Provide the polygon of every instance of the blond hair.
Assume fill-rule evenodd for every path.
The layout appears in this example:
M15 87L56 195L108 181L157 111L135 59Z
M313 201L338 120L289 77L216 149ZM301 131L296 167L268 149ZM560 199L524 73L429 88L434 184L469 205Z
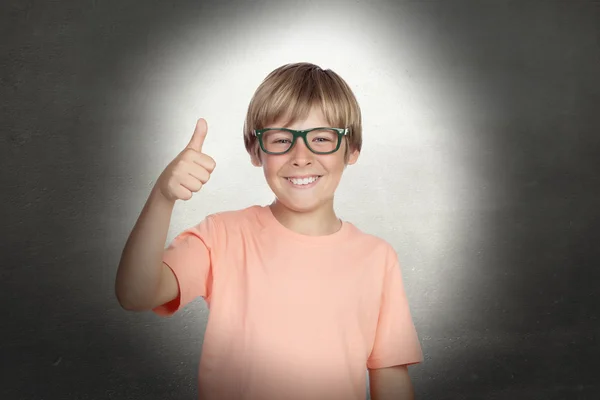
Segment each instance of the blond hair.
M285 118L286 122L285 127L299 119L306 118L313 106L319 106L328 122L332 127L341 128L349 128L349 134L345 137L347 142L345 158L347 162L349 154L348 149L360 151L362 146L362 123L360 107L352 91L346 82L337 74L329 69L323 69L312 63L294 63L284 65L271 72L258 87L250 102L243 130L245 148L250 155L260 160L260 150L257 139L252 130L264 128L278 120Z

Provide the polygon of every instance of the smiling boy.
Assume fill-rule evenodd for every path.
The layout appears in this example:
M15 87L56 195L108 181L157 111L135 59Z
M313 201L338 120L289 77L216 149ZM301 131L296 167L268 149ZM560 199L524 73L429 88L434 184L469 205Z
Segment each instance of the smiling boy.
M409 308L397 255L390 244L336 217L333 198L346 166L357 163L363 141L360 107L347 83L332 71L307 63L287 64L270 73L256 91L250 103L244 127L244 143L254 166L261 167L275 198L272 204L212 214L179 234L167 248L163 249L175 200L187 200L206 183L217 164L201 150L207 131L206 121L200 119L190 143L161 174L125 246L116 279L116 295L126 310L151 310L162 316L172 315L197 297L204 298L210 309L199 368L199 399L303 399L344 400L365 398L367 368L372 399L413 399L413 391L406 367L422 361L422 352Z

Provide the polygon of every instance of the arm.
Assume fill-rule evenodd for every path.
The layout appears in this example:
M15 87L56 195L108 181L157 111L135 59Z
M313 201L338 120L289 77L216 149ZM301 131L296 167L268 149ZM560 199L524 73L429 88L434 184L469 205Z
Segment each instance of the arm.
M207 125L205 119L199 119L192 137L188 145L165 169L158 179L128 239L122 254L117 273L115 288L116 297L123 309L139 311L149 310L169 302L180 296L180 287L173 271L162 261L171 217L176 200L189 200L194 192L198 192L207 181L215 167L215 161L201 151L207 132Z
M373 369L369 369L370 396L372 400L414 400L414 392L406 364L392 367Z
M163 253L172 213L174 206L174 201L167 200L154 188L151 193L127 241L121 257L116 277L115 292L120 305L126 310L139 311L148 310L174 299L179 293L178 284L172 271L162 261Z
M414 395L413 387L408 372L408 366L420 363L423 359L423 355L411 314L407 297L404 287L401 270L397 257L393 249L389 248L386 264L386 268L383 278L382 295L374 343L366 365L369 370L370 392L373 400L385 400L389 399L402 400L414 400Z

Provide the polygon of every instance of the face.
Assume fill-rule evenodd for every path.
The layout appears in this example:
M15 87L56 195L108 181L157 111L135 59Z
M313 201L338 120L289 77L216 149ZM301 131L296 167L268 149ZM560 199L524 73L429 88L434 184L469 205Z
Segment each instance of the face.
M350 152L346 165L344 158L348 141L344 138L338 151L332 154L322 155L312 153L306 146L302 139L298 138L293 147L288 153L280 155L272 155L261 152L261 161L253 157L252 161L255 166L262 166L266 180L271 189L277 197L277 201L289 209L298 212L309 212L327 208L332 208L334 195L346 166L355 163L359 154L358 150ZM318 127L329 127L330 125L319 108L314 108L305 120L299 120L288 126L283 126L284 120L272 122L268 127L284 127L297 130L301 130Z

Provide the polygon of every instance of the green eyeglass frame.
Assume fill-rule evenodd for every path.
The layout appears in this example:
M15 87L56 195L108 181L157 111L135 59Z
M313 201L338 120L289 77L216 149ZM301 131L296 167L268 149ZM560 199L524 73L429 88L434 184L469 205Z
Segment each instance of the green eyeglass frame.
M294 130L286 128L268 128L253 130L253 134L257 137L261 148L266 154L279 155L285 154L291 150L295 145L297 138L302 138L305 144L310 151L316 154L322 155L335 153L340 148L342 141L342 137L349 134L349 128L317 127L305 130ZM334 150L326 152L317 152L312 149L308 143L307 138L307 134L312 131L319 130L322 129L328 129L336 131L338 135L338 139L337 144ZM262 135L266 132L271 130L284 131L291 133L293 136L292 143L286 151L282 152L271 152L267 151L263 143Z

